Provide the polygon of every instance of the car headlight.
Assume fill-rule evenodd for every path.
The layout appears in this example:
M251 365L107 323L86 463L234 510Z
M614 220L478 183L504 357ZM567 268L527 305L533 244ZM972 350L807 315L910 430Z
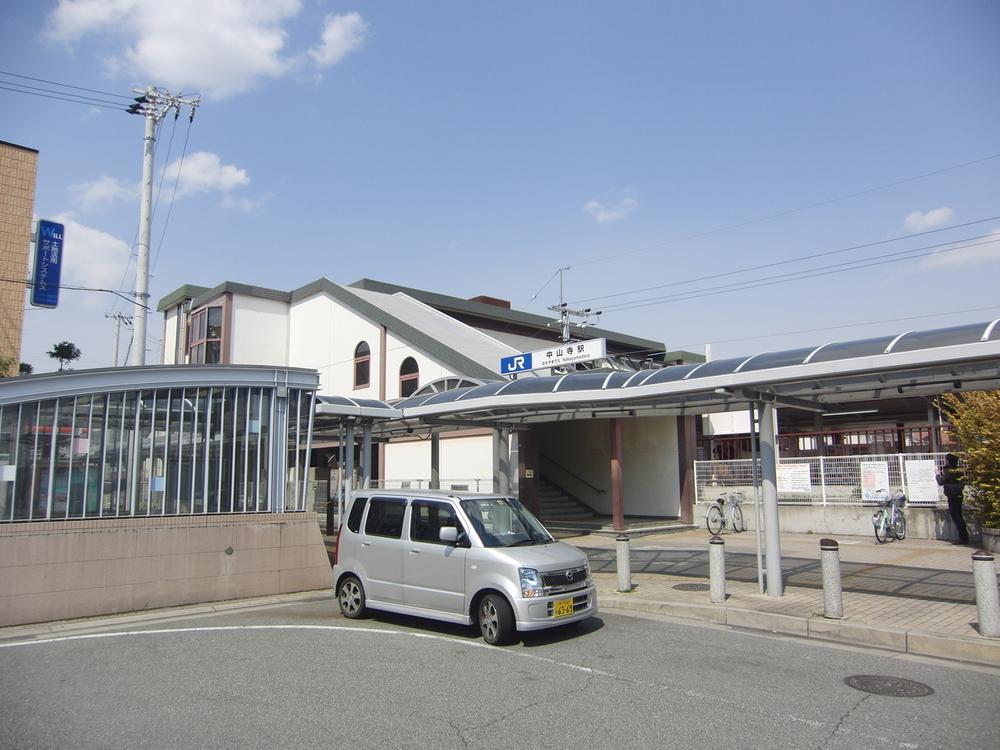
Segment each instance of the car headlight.
M585 561L586 579L588 584L592 582L592 573L590 565L589 560Z
M519 573L522 597L526 598L539 597L544 596L544 588L541 581L541 578L537 570L529 568L519 568Z

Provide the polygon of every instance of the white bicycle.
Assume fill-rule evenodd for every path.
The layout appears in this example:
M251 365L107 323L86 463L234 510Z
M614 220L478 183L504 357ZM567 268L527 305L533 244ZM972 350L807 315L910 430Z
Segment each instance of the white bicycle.
M879 506L873 515L873 521L874 531L877 542L884 543L889 539L890 534L897 540L904 540L906 533L906 520L902 510L906 500L906 496L901 490L890 495L889 490L881 489L875 492L875 499Z
M729 492L719 496L709 508L705 516L707 527L711 534L716 535L720 534L724 529L729 528L738 533L746 530L741 505L744 498L743 493L739 491Z

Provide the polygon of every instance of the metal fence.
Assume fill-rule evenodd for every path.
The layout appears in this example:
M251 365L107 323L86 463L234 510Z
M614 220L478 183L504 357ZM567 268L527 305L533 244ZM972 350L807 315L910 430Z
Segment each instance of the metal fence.
M777 466L779 503L786 505L866 505L875 503L873 495L876 489L903 490L910 505L933 506L945 500L934 479L945 463L945 453L896 453L890 454L825 457L781 458ZM735 460L695 461L696 502L710 502L724 492L741 491L749 502L754 498L754 479L751 459ZM759 458L757 464L757 484L760 485Z

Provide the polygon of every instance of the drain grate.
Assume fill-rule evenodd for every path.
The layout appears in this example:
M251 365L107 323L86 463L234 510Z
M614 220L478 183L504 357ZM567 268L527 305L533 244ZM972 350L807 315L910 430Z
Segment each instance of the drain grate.
M844 679L845 684L852 688L876 695L907 698L924 697L934 693L934 689L925 684L908 679L889 676L875 675L853 675Z
M700 583L677 583L672 588L682 591L706 591L710 590L710 586L708 584Z

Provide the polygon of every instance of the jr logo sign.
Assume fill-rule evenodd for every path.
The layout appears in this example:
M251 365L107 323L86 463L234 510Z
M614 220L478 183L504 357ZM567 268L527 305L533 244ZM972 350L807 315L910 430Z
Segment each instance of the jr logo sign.
M501 374L508 374L526 371L532 369L532 357L531 353L525 353L506 357L501 359Z

